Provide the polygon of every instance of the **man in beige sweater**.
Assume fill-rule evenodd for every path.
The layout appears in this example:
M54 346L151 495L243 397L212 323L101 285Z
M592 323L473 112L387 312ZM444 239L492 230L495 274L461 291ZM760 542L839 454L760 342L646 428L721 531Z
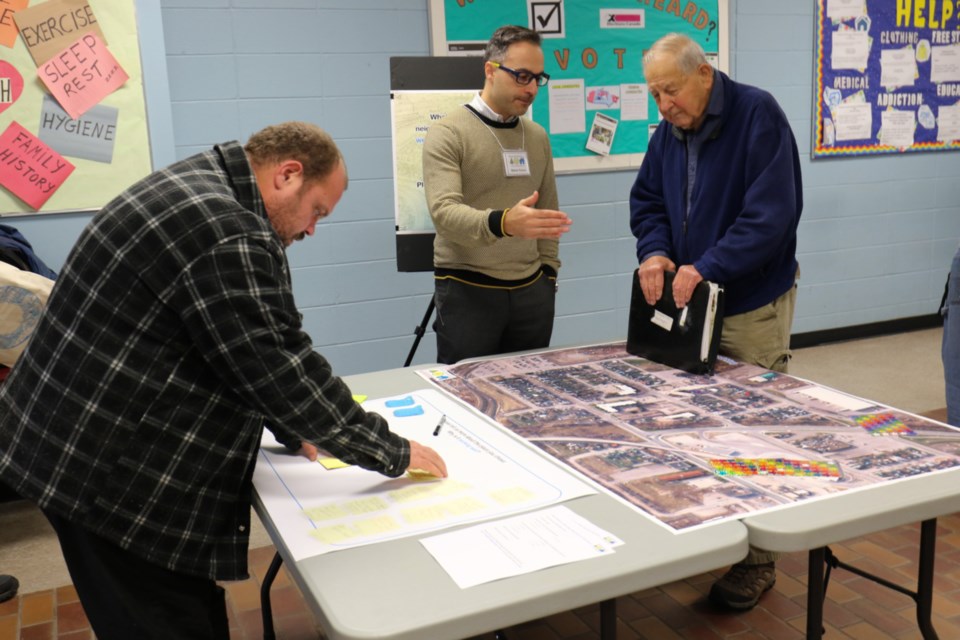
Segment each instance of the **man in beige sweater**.
M545 129L524 116L546 80L540 34L520 26L499 27L487 44L484 61L485 87L473 100L430 127L424 143L423 168L426 198L436 231L434 248L437 360L448 364L472 357L547 347L552 333L560 236L568 231L572 220L559 209L552 153Z

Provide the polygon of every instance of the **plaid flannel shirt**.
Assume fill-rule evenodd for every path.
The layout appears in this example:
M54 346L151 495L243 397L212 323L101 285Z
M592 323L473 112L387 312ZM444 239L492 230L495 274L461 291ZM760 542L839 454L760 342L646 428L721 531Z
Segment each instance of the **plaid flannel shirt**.
M33 337L0 392L0 478L25 497L148 560L172 570L213 579L245 578L253 472L264 423L295 447L298 438L313 442L347 462L396 477L409 465L409 442L392 433L381 416L364 412L303 331L293 296L284 246L270 224L243 147L232 141L177 163L142 180L116 198L92 219L68 258Z

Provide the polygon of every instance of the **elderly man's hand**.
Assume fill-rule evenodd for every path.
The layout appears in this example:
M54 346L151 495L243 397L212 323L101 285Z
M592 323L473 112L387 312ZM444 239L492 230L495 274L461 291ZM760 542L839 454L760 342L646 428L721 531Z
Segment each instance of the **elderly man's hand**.
M664 271L675 271L675 265L672 260L664 256L652 256L643 262L640 266L638 276L645 300L651 306L655 305L662 295L664 280Z
M673 281L673 295L677 308L683 308L688 304L693 294L695 287L704 279L693 265L683 265L677 272Z

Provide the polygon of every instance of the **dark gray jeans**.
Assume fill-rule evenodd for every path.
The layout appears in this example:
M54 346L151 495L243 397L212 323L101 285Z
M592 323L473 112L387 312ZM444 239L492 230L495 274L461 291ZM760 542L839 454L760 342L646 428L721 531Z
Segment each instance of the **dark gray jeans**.
M212 580L175 572L147 561L54 514L43 511L58 536L65 561L85 613L98 640L165 640L175 638L179 640L230 640L224 590Z
M538 280L526 286L514 289L497 288L472 285L449 279L436 279L435 292L436 319L433 325L437 339L437 358L440 363L451 364L469 358L548 347L552 333L555 307L555 283L543 273Z

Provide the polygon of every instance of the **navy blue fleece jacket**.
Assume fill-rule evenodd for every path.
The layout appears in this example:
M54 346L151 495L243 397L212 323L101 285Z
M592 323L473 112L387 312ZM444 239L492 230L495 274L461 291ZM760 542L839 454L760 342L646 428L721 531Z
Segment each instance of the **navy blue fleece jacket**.
M686 209L687 157L685 133L664 120L653 135L630 195L631 228L637 240L637 259L659 254L668 256L679 267L691 263L705 279L725 285L725 316L758 309L786 292L794 284L796 271L796 232L802 208L802 184L797 146L784 113L769 92L737 82L716 71L714 91L722 90L722 109L717 127L701 147L688 213Z

